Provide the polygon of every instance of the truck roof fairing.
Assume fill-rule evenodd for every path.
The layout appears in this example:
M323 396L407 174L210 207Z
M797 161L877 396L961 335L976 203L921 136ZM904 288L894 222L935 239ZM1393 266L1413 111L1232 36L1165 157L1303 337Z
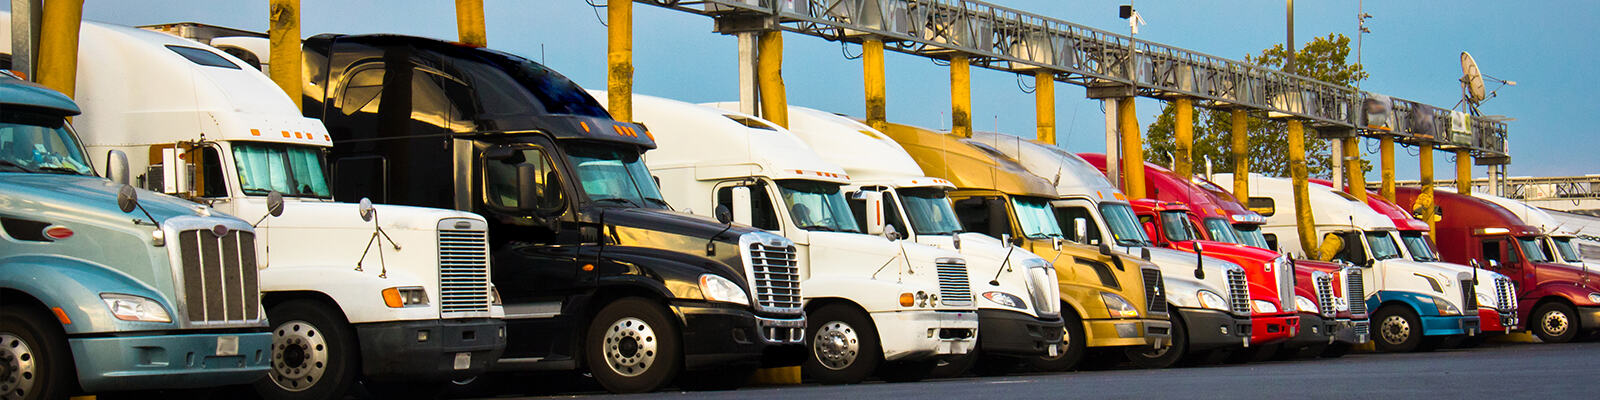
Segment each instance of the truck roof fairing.
M775 180L801 179L848 184L850 179L845 170L824 160L805 143L780 126L751 115L659 97L635 94L633 98L633 116L655 127L658 142L666 145L645 154L653 168L694 168L696 179L707 180L736 178L761 175ZM590 94L597 98L607 96L605 91L590 90Z
M809 145L821 158L842 168L857 183L891 184L902 187L931 186L954 188L953 184L938 178L927 177L921 168L903 147L883 133L850 117L805 107L789 106L789 132ZM739 104L734 101L705 104L725 110L736 110Z
M1093 197L1100 201L1119 201L1127 198L1124 194L1093 166L1078 156L1054 145L995 132L974 132L974 140L989 145L1015 160L1031 173L1053 184L1057 197L1080 196Z
M1033 196L1047 198L1056 198L1055 188L1050 182L1030 173L1020 164L999 151L981 143L960 138L948 132L940 132L904 124L888 123L889 129L884 133L896 141L911 154L925 173L950 181L958 188L994 190L1011 195Z
M31 108L36 110L45 111L64 116L79 115L80 111L77 105L69 98L63 94L32 82L25 81L8 74L0 74L0 105L7 107Z

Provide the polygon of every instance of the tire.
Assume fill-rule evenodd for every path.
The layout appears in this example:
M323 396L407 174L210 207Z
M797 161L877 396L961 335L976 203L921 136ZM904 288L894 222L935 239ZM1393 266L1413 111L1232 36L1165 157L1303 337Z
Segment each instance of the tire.
M917 382L931 377L933 371L937 365L937 361L931 360L925 360L923 361L907 361L883 363L877 372L878 376L887 382L898 383Z
M267 376L255 383L256 392L265 400L315 399L342 399L353 389L359 378L361 363L360 352L354 332L341 313L313 300L297 299L278 304L267 310L269 319L274 324L272 332L271 365Z
M1423 340L1422 324L1416 313L1406 306L1398 305L1390 305L1380 308L1371 320L1376 329L1372 336L1377 350L1383 352L1395 353L1412 352L1418 350Z
M682 369L682 349L679 329L660 304L642 298L630 297L615 301L603 307L591 322L584 346L586 364L593 377L608 391L614 393L640 393L658 390L675 379Z
M1353 348L1353 344L1344 342L1335 342L1328 345L1318 356L1325 358L1339 358L1349 353Z
M1124 352L1127 359L1140 368L1151 369L1168 368L1178 364L1184 357L1189 348L1186 325L1180 315L1174 311L1170 317L1171 329L1171 345L1162 349L1156 350L1150 349L1144 346L1136 346L1127 348ZM1169 305L1169 309L1176 308Z
M77 391L76 372L65 338L65 334L56 318L35 307L14 304L0 309L0 373L0 395L19 397L26 400L49 400L65 398Z
M827 384L852 384L861 382L878 369L884 360L877 331L868 316L854 307L841 304L829 304L820 308L814 313L808 313L806 344L808 349L808 356L802 366L803 376Z
M1062 353L1055 357L1042 356L1030 358L1026 361L1032 368L1046 372L1057 372L1071 370L1078 367L1087 351L1086 342L1086 336L1082 320L1067 303L1063 302L1062 307L1062 317L1064 321Z
M1576 312L1571 306L1557 302L1549 302L1541 305L1534 309L1529 322L1531 330L1545 343L1566 343L1571 341L1579 335L1581 327L1577 325Z
M699 391L720 391L737 389L747 384L757 371L755 367L745 367L743 368L727 368L702 371L685 372L680 376L678 386L686 390Z

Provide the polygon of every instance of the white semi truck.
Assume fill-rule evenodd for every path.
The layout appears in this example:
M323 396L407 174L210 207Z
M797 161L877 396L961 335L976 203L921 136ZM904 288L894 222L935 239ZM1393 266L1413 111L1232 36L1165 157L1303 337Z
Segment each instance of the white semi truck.
M1296 210L1291 180L1284 178L1273 178L1252 174L1247 178L1252 195L1247 201L1251 208L1267 218L1263 231L1268 242L1282 252L1342 261L1361 266L1367 270L1362 276L1365 299L1372 320L1374 341L1379 351L1406 352L1435 347L1452 337L1475 336L1480 330L1473 273L1463 268L1417 262L1406 258L1392 219L1377 212L1354 197L1322 185L1309 185L1308 192L1319 249L1303 249L1297 229ZM1232 181L1232 174L1216 174L1217 181Z
M822 158L843 168L852 180L848 190L864 200L851 200L857 219L873 233L885 226L891 226L910 240L926 245L958 251L967 260L979 308L979 344L973 355L955 364L952 374L970 365L983 375L1006 373L1024 359L1055 356L1061 352L1063 321L1060 315L1060 295L1056 272L1051 262L1026 250L981 233L964 232L945 193L955 188L949 181L924 175L920 167L900 145L877 130L851 118L810 108L791 106L789 110L790 133L804 141ZM728 110L737 108L737 103L714 103L716 107Z
M807 323L808 358L803 365L803 376L827 383L855 383L873 374L888 380L915 380L927 377L938 363L968 354L975 346L979 326L966 260L954 251L920 245L892 232L874 236L858 224L844 194L851 181L843 169L826 162L784 128L750 115L656 97L634 95L633 117L648 127L659 147L645 154L645 160L668 202L681 210L709 216L726 208L736 222L778 233L794 241ZM597 98L605 98L604 92L590 91Z
M263 74L241 60L210 46L159 32L86 21L81 32L77 95L85 114L75 119L90 154L126 153L135 186L175 195L257 223L257 236L270 267L260 270L262 301L273 329L270 373L255 385L259 394L270 399L341 398L355 386L368 381L367 390L422 396L452 380L468 380L487 369L505 348L503 313L488 274L487 224L481 216L456 210L332 202L337 183L328 181L323 155L333 145L322 123L303 117L286 95ZM270 192L280 192L287 200L283 217L262 219Z

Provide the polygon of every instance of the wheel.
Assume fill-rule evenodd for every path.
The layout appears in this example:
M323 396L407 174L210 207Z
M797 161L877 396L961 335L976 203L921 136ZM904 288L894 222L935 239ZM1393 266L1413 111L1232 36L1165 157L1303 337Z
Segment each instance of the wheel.
M631 297L615 301L602 308L591 323L585 344L585 357L590 373L608 391L614 393L638 393L654 391L673 381L682 367L681 337L676 326L662 307L654 301Z
M1576 324L1575 311L1572 307L1563 303L1551 302L1538 306L1532 313L1531 327L1535 334L1545 343L1564 343L1572 341L1579 334L1579 328Z
M876 370L884 359L878 335L868 316L853 307L840 304L829 304L820 308L814 313L808 313L807 332L809 355L801 367L803 376L828 384L852 384L861 382Z
M0 308L0 398L30 400L66 398L76 390L76 375L73 360L66 344L64 332L55 318L33 307L12 305Z
M1407 307L1399 305L1389 305L1382 308L1371 318L1377 329L1374 339L1376 349L1383 352L1410 352L1415 351L1422 345L1422 325L1416 313Z
M268 318L275 324L271 352L271 366L266 377L255 384L256 391L262 398L271 400L308 399L342 399L358 380L361 369L359 348L353 331L341 314L316 301L300 299L283 302L268 309Z
M1125 351L1126 357L1137 366L1148 369L1156 369L1172 367L1182 360L1189 347L1186 326L1183 320L1177 313L1173 313L1170 318L1171 328L1171 345L1160 349L1153 349L1143 346L1128 347Z
M746 367L742 368L727 368L702 371L684 372L678 380L678 385L685 390L702 391L714 391L738 389L748 383L758 369L753 367Z
M1043 356L1028 359L1028 363L1032 368L1047 372L1055 372L1071 370L1079 366L1087 350L1085 330L1081 319L1070 307L1067 303L1063 302L1062 307L1062 316L1065 323L1061 347L1063 351L1055 357Z
M1335 342L1328 345L1319 355L1320 357L1327 358L1337 358L1342 357L1350 352L1353 348L1353 344L1345 342Z

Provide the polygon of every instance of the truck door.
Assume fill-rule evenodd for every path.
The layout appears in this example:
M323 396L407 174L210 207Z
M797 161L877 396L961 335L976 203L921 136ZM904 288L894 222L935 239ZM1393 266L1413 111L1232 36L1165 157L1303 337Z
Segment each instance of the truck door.
M1514 245L1513 241L1508 238L1486 238L1480 240L1479 253L1477 259L1481 267L1497 272L1520 282L1524 280L1521 258ZM1530 285L1517 284L1519 292Z
M492 223L491 239L497 243L493 252L493 277L502 294L509 316L523 304L558 299L580 291L593 281L584 277L580 259L592 261L592 257L580 257L585 242L579 229L574 229L569 191L563 181L564 173L552 157L554 147L543 137L534 137L521 143L493 145L490 150L479 152L478 162L482 169L482 201ZM522 204L519 184L532 186L534 204ZM519 182L519 174L531 172L530 181ZM518 171L530 167L531 171Z

